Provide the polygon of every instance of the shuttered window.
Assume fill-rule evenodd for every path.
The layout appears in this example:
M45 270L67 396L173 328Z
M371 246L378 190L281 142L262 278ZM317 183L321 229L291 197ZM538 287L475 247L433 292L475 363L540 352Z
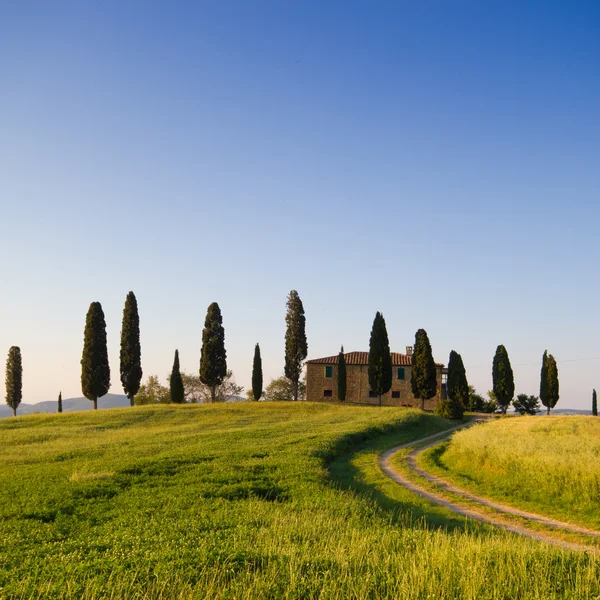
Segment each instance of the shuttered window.
M405 378L405 369L403 368L398 368L398 380L404 380Z
M332 378L333 374L333 367L331 366L326 366L325 369L325 377L328 378Z

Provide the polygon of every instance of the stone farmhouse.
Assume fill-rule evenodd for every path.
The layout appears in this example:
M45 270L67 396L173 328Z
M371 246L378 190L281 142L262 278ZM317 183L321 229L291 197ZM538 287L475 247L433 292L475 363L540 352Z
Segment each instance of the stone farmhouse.
M338 401L337 386L338 355L326 357L306 361L306 400L311 401ZM405 354L391 352L393 370L392 375L392 385L390 391L382 396L382 405L391 406L407 406L420 407L420 400L413 396L411 385L412 347L408 346ZM345 402L360 404L378 404L378 396L370 388L368 380L368 370L369 352L350 352L344 354L347 374L347 389ZM441 398L445 398L447 370L442 363L436 363L437 377L437 394L434 398L425 401L425 409L432 411Z

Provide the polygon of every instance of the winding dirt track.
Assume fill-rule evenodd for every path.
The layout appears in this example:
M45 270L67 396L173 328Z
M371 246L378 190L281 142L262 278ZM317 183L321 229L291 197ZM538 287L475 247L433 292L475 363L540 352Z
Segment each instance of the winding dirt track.
M424 488L406 477L394 468L391 462L392 456L400 450L412 447L423 442L431 442L412 451L407 458L407 466L413 471L445 491L462 496L471 501L509 515L516 516L554 528L558 531L583 534L600 538L600 532L525 511L477 496L425 471L416 464L417 457L421 452L446 440L457 430L473 425L479 418L472 422L454 427L448 430L397 446L383 453L380 458L380 467L386 475L410 491L434 503L444 507L462 516L497 527L533 539L571 550L599 553L599 548L558 539L549 534L531 530L517 524L508 523L493 516L449 500L442 495Z

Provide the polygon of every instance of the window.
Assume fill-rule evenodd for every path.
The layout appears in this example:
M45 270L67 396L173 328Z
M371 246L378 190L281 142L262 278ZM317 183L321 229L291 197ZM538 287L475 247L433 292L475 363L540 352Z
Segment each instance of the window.
M398 368L398 372L397 374L398 380L404 380L405 378L405 369L403 368Z
M399 399L400 397L400 391L392 391L392 398L395 399Z
M326 397L332 397L332 390L328 389L326 389L323 394L325 398Z
M377 393L371 390L369 392L369 398L376 398L378 397Z
M332 378L333 374L333 367L331 366L326 366L325 369L325 377L328 378Z

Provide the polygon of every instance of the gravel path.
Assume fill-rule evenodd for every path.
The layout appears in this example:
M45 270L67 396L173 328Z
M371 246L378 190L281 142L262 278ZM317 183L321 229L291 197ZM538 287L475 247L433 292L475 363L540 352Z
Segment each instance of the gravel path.
M409 454L407 464L413 471L448 492L460 495L483 506L490 507L499 512L517 516L555 528L561 531L584 534L600 538L600 532L521 510L477 496L427 472L416 465L416 459L419 454L429 448L440 443L451 436L454 431L474 424L470 422L439 433L425 437L415 441L397 446L383 453L380 459L380 466L383 472L389 477L412 492L434 503L444 507L460 515L481 522L486 523L523 536L571 550L599 552L599 548L557 539L546 533L531 530L525 527L515 524L509 524L493 516L459 504L445 498L439 494L428 490L407 478L395 469L391 463L392 456L400 450L412 447L423 442L431 442L425 446L420 447Z

